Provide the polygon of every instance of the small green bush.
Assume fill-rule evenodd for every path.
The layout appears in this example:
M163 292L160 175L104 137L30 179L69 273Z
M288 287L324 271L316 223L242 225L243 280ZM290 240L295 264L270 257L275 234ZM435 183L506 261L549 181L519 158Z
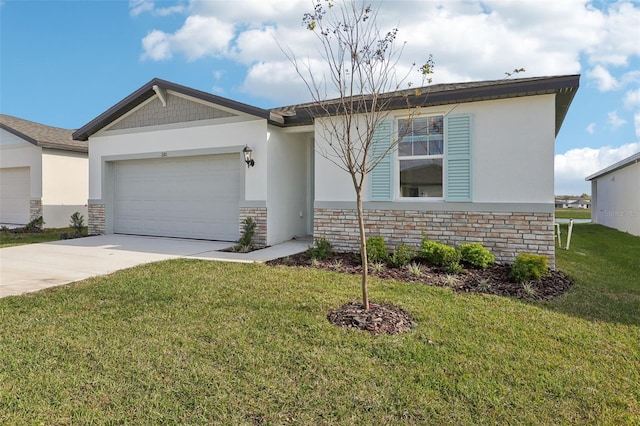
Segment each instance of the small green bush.
M451 262L444 265L443 264L443 268L446 273L452 275L457 275L463 272L464 267L458 262Z
M548 260L545 256L525 253L520 253L511 268L510 277L511 280L518 283L522 283L540 278L544 275L548 274Z
M397 245L393 252L392 256L390 257L389 262L390 266L396 268L400 268L404 267L410 263L414 256L414 251L411 247L401 243L402 244Z
M495 256L487 249L479 243L470 243L466 244L461 244L460 249L460 253L463 261L474 268L485 269L494 263L495 263Z
M257 223L250 217L246 217L243 222L243 227L241 235L238 244L241 247L246 247L250 250L254 245L253 240Z
M460 252L454 247L441 243L423 239L420 252L420 257L423 257L426 261L435 266L445 266L451 264L459 263L461 259Z
M420 257L425 259L429 263L435 265L441 264L440 252L439 247L443 244L433 241L429 240L425 237L422 241L420 248L419 255Z
M369 237L367 240L367 258L368 262L386 262L389 256L385 242L382 236L376 237Z
M314 239L314 245L309 248L307 252L312 259L325 260L334 253L331 243L324 237Z
M45 222L44 221L42 216L39 217L31 221L27 224L26 224L24 228L25 232L30 233L37 233L42 231L42 228Z
M81 237L83 234L85 224L84 223L84 217L78 212L76 212L71 215L70 222L70 227L74 230L73 237Z

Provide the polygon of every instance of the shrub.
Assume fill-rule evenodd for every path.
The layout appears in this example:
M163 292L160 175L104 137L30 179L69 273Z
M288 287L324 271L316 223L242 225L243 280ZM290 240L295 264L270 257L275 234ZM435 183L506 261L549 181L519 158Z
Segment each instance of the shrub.
M415 262L410 263L412 264L407 264L406 267L409 272L416 277L420 277L422 274L422 268L420 264Z
M420 257L423 257L426 261L435 266L445 266L448 264L459 263L461 259L460 252L454 247L442 243L431 241L425 238L421 243Z
M375 262L371 264L371 271L374 273L379 273L383 271L385 267L384 263L380 262Z
M524 253L520 253L511 268L510 279L515 282L522 283L540 278L548 273L548 261L546 257L542 255Z
M399 244L394 250L392 255L389 260L390 265L395 268L401 268L409 264L409 262L413 259L414 255L414 251L411 247L404 244Z
M42 216L39 217L31 221L27 224L26 224L24 228L25 232L32 233L37 232L41 232L43 224L45 223Z
M429 240L426 237L422 240L419 252L419 256L424 259L431 264L436 265L439 260L436 253L438 248L441 243Z
M461 244L460 249L460 253L463 261L475 268L484 269L488 268L491 264L495 263L495 256L487 249L479 243L470 243L468 244Z
M314 239L314 246L308 248L308 253L312 259L324 260L334 253L333 247L329 241L324 237Z
M444 271L448 274L452 275L456 275L462 273L463 269L463 266L458 262L460 261L456 261L454 262L446 263L443 267Z
M244 218L242 232L238 244L239 246L248 248L248 250L242 252L250 251L250 248L253 247L253 239L255 231L257 225L255 221L250 217Z
M369 237L367 240L367 258L368 262L386 262L389 256L385 242L383 237L379 236L377 237Z
M84 217L78 212L76 212L71 215L70 222L70 226L74 231L73 236L75 237L79 237L83 235L84 227L85 226L84 221Z

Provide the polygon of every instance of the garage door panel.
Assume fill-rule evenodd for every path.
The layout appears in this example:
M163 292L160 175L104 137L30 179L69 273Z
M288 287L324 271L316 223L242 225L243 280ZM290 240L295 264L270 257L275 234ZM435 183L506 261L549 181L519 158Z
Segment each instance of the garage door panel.
M29 222L30 211L30 171L29 167L21 167L17 168L8 168L0 169L0 223L15 224L25 224Z
M116 233L124 233L224 240L236 240L238 236L238 226L240 191L240 162L237 154L124 161L115 163L114 229Z

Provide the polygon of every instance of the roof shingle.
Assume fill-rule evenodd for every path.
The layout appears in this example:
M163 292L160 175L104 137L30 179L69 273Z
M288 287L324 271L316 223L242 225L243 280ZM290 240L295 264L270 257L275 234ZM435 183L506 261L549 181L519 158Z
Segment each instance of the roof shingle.
M41 124L4 114L0 114L0 128L5 130L37 146L48 148L82 152L88 152L88 143L85 141L80 141L72 139L73 130L64 129Z

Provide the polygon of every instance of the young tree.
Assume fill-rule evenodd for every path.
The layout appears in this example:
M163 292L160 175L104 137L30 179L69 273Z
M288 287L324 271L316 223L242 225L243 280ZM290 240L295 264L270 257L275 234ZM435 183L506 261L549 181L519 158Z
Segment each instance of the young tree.
M360 1L316 0L313 11L304 15L303 22L307 29L314 32L320 43L320 51L322 62L326 69L326 75L319 77L314 73L310 62L300 63L292 52L287 53L289 58L304 81L314 101L308 107L316 118L316 124L326 143L317 147L318 153L349 174L355 190L362 265L362 302L365 309L369 309L367 247L363 207L363 190L367 176L397 145L400 138L395 134L390 145L376 150L376 131L389 114L391 103L400 97L406 101L408 121L417 113L417 109L412 107L410 99L421 95L418 90L400 91L402 85L411 85L407 81L410 71L402 73L398 65L402 52L402 47L396 48L395 43L398 30L394 28L387 32L381 32L377 25L377 11ZM430 82L429 76L433 70L433 62L430 55L429 60L419 68L423 78Z

